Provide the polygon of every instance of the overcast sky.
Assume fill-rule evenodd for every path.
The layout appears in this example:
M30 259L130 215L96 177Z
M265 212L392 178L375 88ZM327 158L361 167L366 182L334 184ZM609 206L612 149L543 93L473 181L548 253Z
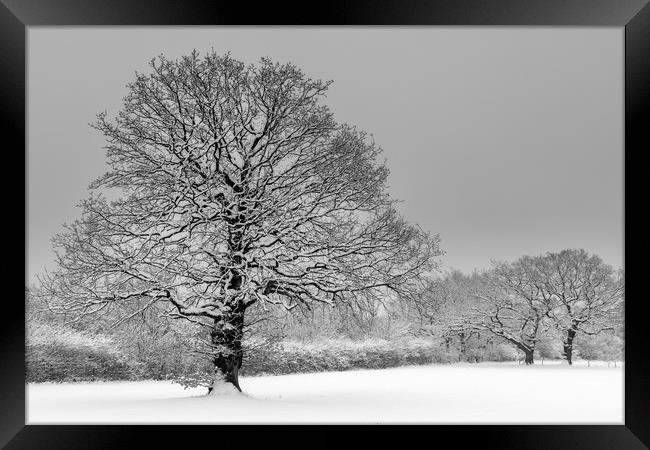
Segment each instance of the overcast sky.
M264 55L280 62L293 62L311 77L334 81L326 100L338 121L351 123L371 133L382 148L390 170L390 190L401 202L400 209L405 218L442 237L444 267L467 271L488 267L491 259L512 260L524 254L536 254L568 248L583 248L619 268L623 261L623 28L365 27L192 27L78 27L72 28L30 27L28 31L28 112L27 235L28 281L54 261L50 238L78 215L77 202L87 196L88 183L105 171L102 137L88 126L98 112L107 110L110 116L118 110L135 71L147 71L147 62L160 52L171 58L211 48L252 64Z

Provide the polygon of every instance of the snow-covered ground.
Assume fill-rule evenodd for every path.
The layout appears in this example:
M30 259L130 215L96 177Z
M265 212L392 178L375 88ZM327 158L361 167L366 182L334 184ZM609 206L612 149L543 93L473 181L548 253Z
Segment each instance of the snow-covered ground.
M180 385L162 381L74 383L61 384L45 383L27 385L27 423L133 424L165 423L170 424L203 423L468 423L495 424L522 423L575 424L582 423L623 424L623 368L592 362L590 367L580 360L572 367L553 361L538 361L536 365L528 367L514 363L488 363L421 366L390 369L243 378L239 381L245 393L205 397L205 389L184 390Z

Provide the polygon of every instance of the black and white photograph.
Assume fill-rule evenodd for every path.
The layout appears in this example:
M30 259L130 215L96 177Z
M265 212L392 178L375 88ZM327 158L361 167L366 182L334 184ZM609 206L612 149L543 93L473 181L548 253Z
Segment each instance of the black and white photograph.
M625 359L624 180L624 30L619 27L350 27L252 26L146 27L30 26L26 33L26 265L25 298L26 424L623 424Z

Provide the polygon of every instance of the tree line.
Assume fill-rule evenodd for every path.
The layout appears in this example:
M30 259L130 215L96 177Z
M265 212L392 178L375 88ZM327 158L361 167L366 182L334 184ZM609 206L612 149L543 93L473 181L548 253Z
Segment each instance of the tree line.
M622 270L615 270L596 255L592 255L581 249L569 249L537 256L523 256L512 262L495 262L489 270L466 275L456 271L435 283L416 308L416 316L420 322L419 332L435 332L444 340L457 339L462 349L471 337L485 333L510 344L523 353L525 364L533 364L535 352L542 341L546 344L552 337L562 343L562 357L571 365L573 360L576 337L596 336L606 332L614 333L623 329L624 274Z

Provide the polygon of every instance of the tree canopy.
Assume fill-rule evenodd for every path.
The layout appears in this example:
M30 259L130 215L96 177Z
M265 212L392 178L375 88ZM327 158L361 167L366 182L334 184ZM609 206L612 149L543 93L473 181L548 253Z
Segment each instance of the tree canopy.
M380 158L381 150L366 133L349 125L337 123L322 100L331 83L308 78L296 66L262 59L258 65L247 65L229 56L212 52L202 56L195 52L174 61L161 56L151 61L151 73L139 74L129 86L122 108L113 119L103 112L92 126L105 135L108 171L91 184L92 195L81 203L82 216L54 238L58 268L41 279L52 306L75 316L116 310L125 312L124 319L163 301L168 315L189 320L209 328L216 367L237 387L236 373L241 361L241 339L244 311L255 304L264 308L276 305L288 309L317 302L333 305L342 302L353 302L375 295L416 298L440 256L439 239L408 223L399 215L387 189L388 168ZM137 308L122 306L136 302Z

